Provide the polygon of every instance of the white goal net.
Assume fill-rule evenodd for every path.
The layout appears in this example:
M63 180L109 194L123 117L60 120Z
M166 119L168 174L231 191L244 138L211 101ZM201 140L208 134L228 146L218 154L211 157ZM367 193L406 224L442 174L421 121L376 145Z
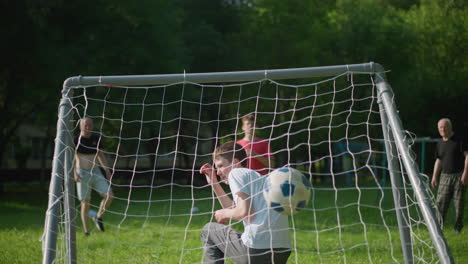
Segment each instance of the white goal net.
M212 162L212 153L215 147L232 140L237 141L244 137L241 118L249 113L256 116L254 136L268 141L276 168L286 166L296 168L309 178L312 185L311 199L305 209L289 218L289 231L292 243L292 252L287 263L434 263L440 260L440 250L431 233L434 228L427 220L432 214L422 207L417 194L429 195L426 179L421 176L416 190L400 150L394 142L398 140L385 116L388 111L384 110L374 71L346 70L331 77L290 78L273 78L266 70L261 79L236 82L230 80L207 83L190 81L187 75L174 83L128 85L128 81L119 82L101 77L95 84L77 83L66 87L61 104L67 106L59 118L59 130L56 144L62 144L62 149L56 147L55 160L60 160L53 174L60 181L51 183L51 196L47 214L44 247L44 262L66 263L75 261L81 263L203 263L203 249L200 234L205 223L215 222L214 212L221 208L205 178L199 171L201 165ZM80 134L79 118L88 117L94 121L93 132L101 137L100 151L106 156L107 166L111 173L110 184L114 194L113 202L103 216L105 232L99 232L92 224L91 235L85 237L80 216L80 205L74 188L73 173L75 146L72 139ZM90 211L97 211L102 197L93 190ZM242 221L233 220L226 224L242 233L243 229ZM391 173L399 179L392 181ZM55 206L65 200L65 205Z

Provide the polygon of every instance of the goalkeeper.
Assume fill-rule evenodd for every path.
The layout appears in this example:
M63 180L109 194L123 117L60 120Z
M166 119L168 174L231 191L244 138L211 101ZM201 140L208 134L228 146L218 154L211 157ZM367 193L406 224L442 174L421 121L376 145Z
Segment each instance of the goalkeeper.
M253 170L245 168L246 154L242 146L232 141L224 144L217 148L213 154L213 161L216 169L209 164L205 164L200 168L200 173L205 175L208 183L212 188L218 199L223 209L215 211L216 224L212 222L205 225L201 235L204 251L204 263L224 263L225 257L229 257L236 263L282 263L286 263L291 251L291 243L288 228L288 219L286 215L282 215L268 208L263 196L263 189L265 178ZM244 233L239 232L224 224L231 221L243 221L244 227ZM228 196L220 184L220 182L228 184L232 193L233 199ZM220 180L216 176L220 175Z
M106 164L106 160L104 155L100 150L102 147L102 141L99 135L92 133L93 127L93 122L91 118L84 118L80 120L80 128L81 132L79 136L75 138L76 151L75 154L76 166L74 178L77 183L77 189L78 197L81 202L81 217L85 234L90 235L89 226L89 215L91 195L91 189L96 190L103 197L97 214L92 218L95 223L99 231L105 232L102 216L112 202L113 194L108 181L112 176ZM97 160L106 173L106 179L103 175L100 168L95 164Z

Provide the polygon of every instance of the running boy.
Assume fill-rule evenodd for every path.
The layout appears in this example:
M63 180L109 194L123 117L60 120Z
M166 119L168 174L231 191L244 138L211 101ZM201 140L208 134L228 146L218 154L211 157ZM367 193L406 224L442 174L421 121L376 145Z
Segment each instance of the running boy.
M97 215L92 218L95 223L98 230L104 232L104 226L102 216L112 202L113 196L112 190L109 184L108 180L110 180L111 174L107 166L105 156L102 150L102 143L99 135L92 132L93 130L93 120L87 117L80 120L80 135L75 138L76 151L75 153L76 169L74 174L74 178L77 184L77 189L78 197L81 203L81 218L85 235L90 235L89 220L89 215L91 195L91 189L96 190L103 197ZM106 177L102 174L97 162L105 170Z

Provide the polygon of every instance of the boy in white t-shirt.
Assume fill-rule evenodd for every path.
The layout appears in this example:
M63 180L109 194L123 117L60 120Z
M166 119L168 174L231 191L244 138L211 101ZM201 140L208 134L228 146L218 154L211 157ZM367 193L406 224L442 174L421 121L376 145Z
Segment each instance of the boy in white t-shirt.
M216 223L211 222L205 225L201 235L204 251L204 263L224 263L226 257L230 258L236 263L286 263L291 251L291 243L289 235L288 219L286 215L282 215L268 208L263 196L263 192L265 177L250 169L244 168L246 160L246 154L242 146L231 141L217 148L213 154L215 169L209 164L204 164L199 171L205 175L208 183L212 188L223 208L215 212ZM235 223L242 220L244 225L244 233L239 232L224 223ZM228 196L220 184L222 182L229 184L233 199ZM220 181L216 176L220 175Z

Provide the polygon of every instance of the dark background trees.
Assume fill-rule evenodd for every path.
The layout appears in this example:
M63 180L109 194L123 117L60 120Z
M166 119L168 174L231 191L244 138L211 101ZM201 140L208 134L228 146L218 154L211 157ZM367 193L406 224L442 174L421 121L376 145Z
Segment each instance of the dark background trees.
M2 33L0 71L0 160L2 160L8 144L14 143L17 130L21 124L33 124L44 128L53 137L62 82L69 76L84 75L148 74L242 70L315 66L376 61L389 70L388 77L395 91L398 105L405 128L421 136L437 136L436 123L440 117L447 116L453 119L455 131L464 135L468 133L468 123L466 106L468 73L468 5L466 1L420 0L387 0L283 1L267 0L245 1L201 0L190 1L176 0L137 1L105 0L72 2L60 0L20 0L14 1L0 0L0 28Z

